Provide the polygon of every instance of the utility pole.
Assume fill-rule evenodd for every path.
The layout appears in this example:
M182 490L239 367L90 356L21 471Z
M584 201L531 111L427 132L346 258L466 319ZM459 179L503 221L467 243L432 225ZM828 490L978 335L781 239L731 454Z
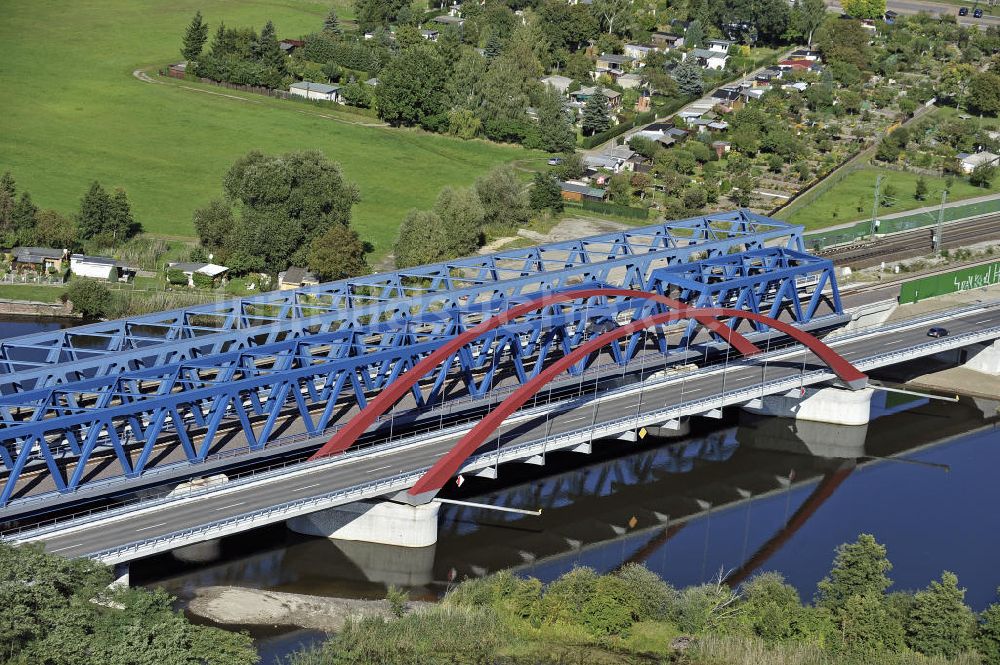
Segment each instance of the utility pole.
M947 201L948 190L944 189L942 193L941 205L940 205L933 245L934 252L940 251L942 244L943 220L946 199Z
M874 193L870 232L870 236L874 239L878 226L878 220L877 220L879 204L880 188L882 178L882 174L879 174L876 181Z

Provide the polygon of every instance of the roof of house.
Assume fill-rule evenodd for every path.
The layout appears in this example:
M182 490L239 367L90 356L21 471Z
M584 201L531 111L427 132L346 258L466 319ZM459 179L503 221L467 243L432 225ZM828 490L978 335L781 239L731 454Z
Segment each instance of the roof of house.
M113 258L109 257L84 255L80 254L71 254L71 262L76 263L80 262L98 265L105 265L111 267L118 267L118 262Z
M787 66L805 68L810 68L816 65L814 61L806 59L794 59L790 58L780 61L778 64L782 66Z
M301 47L305 45L305 40L289 39L282 39L279 44L287 44L296 47Z
M799 49L792 52L791 55L793 57L800 57L811 56L818 57L820 52L814 50L806 49Z
M280 279L281 283L299 285L306 283L318 283L318 279L311 272L304 268L294 266L289 268L280 275Z
M569 94L572 96L577 97L589 97L593 95L597 92L597 88L595 85L590 87L582 88ZM609 88L602 88L603 94L610 100L621 96L621 93Z
M654 47L650 45L646 45L634 43L629 43L624 46L627 48L638 49L643 51L647 51L654 50Z
M606 153L608 156L627 161L636 153L625 145L621 145L613 148Z
M688 53L694 57L703 59L724 58L722 59L728 58L728 54L717 51L713 51L705 49L697 48L692 50Z
M583 160L584 164L591 168L606 168L610 170L613 170L619 166L622 160L615 157L602 155L584 155Z
M716 99L735 100L739 98L739 91L731 88L720 88L713 93L712 97Z
M62 259L65 254L65 250L40 247L15 247L12 251L15 261L22 263L41 263L46 259L55 260Z
M208 263L186 262L173 262L168 264L168 267L178 270L185 273L198 273L207 275L213 277L220 275L228 271L227 267L215 264Z
M598 62L602 61L610 63L623 64L635 62L633 57L615 54L602 54L597 57Z
M988 151L985 151L972 154L960 153L958 156L963 163L974 167L979 165L992 163L1000 159L1000 156Z
M564 90L572 84L573 80L571 78L559 75L551 75L541 79L542 84L551 85L556 88Z
M432 18L431 21L434 22L449 25L460 25L464 24L465 19L460 17L448 15L442 15Z
M341 86L337 85L332 85L308 81L300 81L290 85L288 89L294 89L305 90L319 93L320 94L329 94L335 92L340 89Z
M603 198L605 193L604 190L587 186L587 185L570 182L560 182L560 186L562 191L578 193L588 196L599 198Z
M717 44L722 45L729 46L733 44L733 42L729 40L719 39L710 39L705 42L707 44Z
M656 36L657 38L661 38L667 41L676 41L683 38L683 36L665 32L659 31L651 33L651 36Z

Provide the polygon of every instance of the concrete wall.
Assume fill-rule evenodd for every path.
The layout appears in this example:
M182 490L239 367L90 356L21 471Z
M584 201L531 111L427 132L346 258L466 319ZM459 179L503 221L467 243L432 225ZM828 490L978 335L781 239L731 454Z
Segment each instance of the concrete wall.
M751 413L842 425L862 425L869 422L870 414L870 403L874 391L869 388L857 391L853 391L836 388L806 388L803 393L797 390L786 394L765 396L760 407L742 407Z
M71 303L47 303L31 301L9 300L0 300L0 314L11 315L64 317L73 316Z
M350 541L356 541L414 548L432 546L437 540L437 520L439 504L435 502L414 506L385 501L372 500L353 503L290 519L286 523L291 530L299 533Z
M965 367L982 373L994 376L1000 376L1000 340L997 340L991 345L973 354L965 364Z

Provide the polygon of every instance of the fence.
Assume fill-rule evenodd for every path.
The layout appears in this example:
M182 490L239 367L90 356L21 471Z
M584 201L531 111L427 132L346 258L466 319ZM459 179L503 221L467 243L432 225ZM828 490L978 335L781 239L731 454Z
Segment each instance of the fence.
M954 293L984 287L991 285L1000 284L1000 260L987 264L955 270L950 272L907 281L901 285L899 303L914 303L923 299L945 294Z
M871 231L871 220L860 221L848 228L808 234L803 238L807 248L818 250L830 246L855 241L868 235ZM936 223L938 218L938 210L926 210L879 220L878 234L895 233L928 226ZM949 222L985 214L1000 212L1000 197L994 199L944 208L943 222Z
M616 204L584 200L580 202L572 202L568 201L564 202L564 206L570 208L581 208L589 211L611 216L625 217L633 219L648 219L649 213L649 208L640 208L618 205Z

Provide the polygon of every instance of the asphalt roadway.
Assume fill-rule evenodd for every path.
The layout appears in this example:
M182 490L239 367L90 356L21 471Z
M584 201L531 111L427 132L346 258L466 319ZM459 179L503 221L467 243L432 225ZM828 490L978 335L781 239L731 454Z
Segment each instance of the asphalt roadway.
M887 0L887 9L895 11L901 14L915 14L923 12L934 16L951 15L955 17L959 24L967 26L975 26L984 29L990 26L1000 26L1000 18L986 13L979 19L974 18L971 9L975 1L965 3L970 9L969 14L963 18L958 15L959 5L925 0ZM842 12L841 4L835 0L827 0L826 4L830 8ZM987 2L980 3L983 8L987 10Z
M176 531L273 506L289 500L321 495L360 484L426 468L451 449L460 437L460 433L419 445L363 456L273 479L266 483L255 483L147 513L122 515L73 531L40 538L48 551L66 556L86 556L102 550L169 534ZM515 415L479 451L495 450L498 445L536 440L546 435L588 428L591 424L635 414L639 406L661 408L667 405L753 385L763 380L764 367L733 365L725 374L715 373L602 400L596 411L591 404L547 417ZM892 351L912 347L927 341L926 328L921 326L910 330L898 331L889 339L878 335L857 340L833 341L832 345L848 360L858 361ZM1000 307L955 318L945 324L952 335L1000 325ZM796 375L802 368L802 353L767 364L765 377L769 380ZM819 368L817 359L809 354L805 369Z

